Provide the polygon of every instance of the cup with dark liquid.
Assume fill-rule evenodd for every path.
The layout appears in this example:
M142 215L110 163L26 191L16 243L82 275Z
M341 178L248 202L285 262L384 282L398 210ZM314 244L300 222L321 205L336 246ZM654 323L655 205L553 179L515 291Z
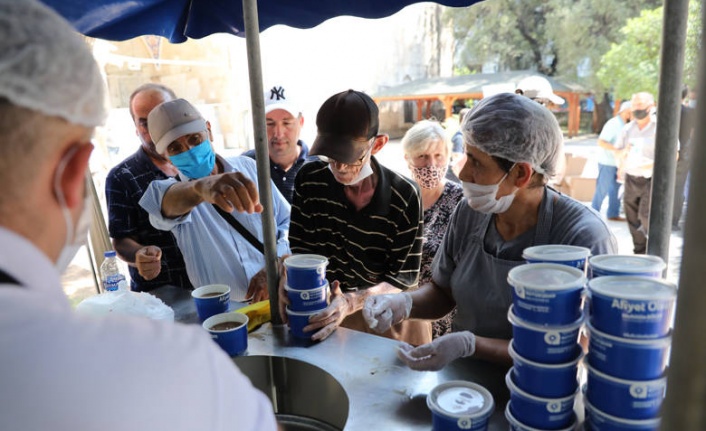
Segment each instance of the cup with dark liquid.
M248 330L248 316L242 313L235 312L217 314L205 320L202 325L210 334L212 339L230 356L235 356L242 355L247 350L248 342L247 338Z
M203 322L210 317L217 314L227 312L230 300L230 286L222 284L213 284L200 287L192 291L191 295L194 300L199 320Z

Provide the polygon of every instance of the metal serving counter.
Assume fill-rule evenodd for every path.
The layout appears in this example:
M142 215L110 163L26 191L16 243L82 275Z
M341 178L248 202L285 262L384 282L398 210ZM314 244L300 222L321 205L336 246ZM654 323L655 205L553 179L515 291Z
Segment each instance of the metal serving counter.
M462 359L455 361L439 372L419 372L411 370L396 358L397 341L340 327L328 339L318 343L304 342L291 336L286 326L275 327L267 324L250 334L247 354L282 356L301 360L317 366L331 374L343 386L350 400L348 420L344 430L430 430L432 417L426 403L427 394L438 384L452 380L466 380L480 384L492 393L496 406L488 430L507 430L508 426L503 411L509 398L509 393L504 383L506 368L470 359Z
M427 394L438 384L452 380L464 380L477 383L490 390L495 402L495 410L489 425L489 431L508 430L508 424L504 416L504 409L509 399L509 392L504 383L504 377L509 368L469 358L458 359L439 372L419 372L411 370L396 358L397 341L340 327L325 341L316 343L292 337L286 326L274 326L268 323L249 334L247 355L281 356L300 360L319 367L329 373L341 384L349 398L348 418L344 429L348 431L393 430L431 430L432 416L426 404ZM164 287L152 292L175 310L175 320L187 323L198 323L193 303L188 292L173 287ZM239 308L241 304L233 303L231 309Z

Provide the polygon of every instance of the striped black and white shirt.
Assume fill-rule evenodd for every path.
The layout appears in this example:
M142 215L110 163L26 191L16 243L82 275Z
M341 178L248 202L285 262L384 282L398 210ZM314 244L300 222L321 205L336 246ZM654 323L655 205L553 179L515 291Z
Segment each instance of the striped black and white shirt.
M296 178L289 236L291 249L295 253L312 253L326 256L329 260L327 275L329 282L339 280L342 290L368 288L382 282L387 282L403 290L417 286L420 265L423 235L423 216L420 191L414 182L384 167L371 157L372 168L380 175L371 202L359 211L349 202L344 193L344 186L336 181L325 162L317 161L303 165Z

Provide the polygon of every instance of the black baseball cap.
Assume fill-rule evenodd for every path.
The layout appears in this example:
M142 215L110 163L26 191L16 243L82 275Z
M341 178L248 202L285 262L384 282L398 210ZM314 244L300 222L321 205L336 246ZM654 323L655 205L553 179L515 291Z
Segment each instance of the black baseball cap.
M318 129L316 138L310 150L310 155L322 155L343 163L354 163L364 155L368 148L365 144L378 134L379 124L379 109L371 97L362 92L353 90L347 90L331 97L323 103L317 114L316 123Z

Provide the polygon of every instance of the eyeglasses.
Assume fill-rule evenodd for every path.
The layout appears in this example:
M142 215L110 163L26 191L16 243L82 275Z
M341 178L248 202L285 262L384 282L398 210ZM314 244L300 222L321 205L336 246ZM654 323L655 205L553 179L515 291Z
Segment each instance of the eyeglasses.
M347 167L355 168L363 165L365 159L373 148L375 138L372 138L370 146L368 148L361 157L354 162L346 163L340 162L326 156L320 155L317 157L321 160L332 165L337 169L344 169Z
M197 146L202 143L206 139L208 139L208 131L203 132L195 133L183 136L172 142L167 146L167 154L170 156L174 156L180 154L189 150Z

